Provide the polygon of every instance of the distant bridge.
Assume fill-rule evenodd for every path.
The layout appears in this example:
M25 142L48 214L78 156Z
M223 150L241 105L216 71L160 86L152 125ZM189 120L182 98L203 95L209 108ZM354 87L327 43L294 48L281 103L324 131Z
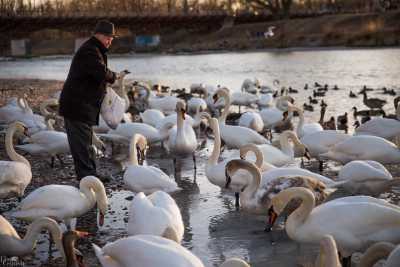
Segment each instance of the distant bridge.
M247 23L253 23L269 21L273 19L271 15L264 14L260 15L247 14L232 16L224 14L212 15L146 15L102 16L66 16L62 17L48 16L0 16L0 33L8 36L19 37L37 31L45 29L53 29L85 33L91 32L94 28L97 21L103 19L109 20L115 24L118 29L127 29L134 33L152 33L170 29L204 29L208 30L221 28L226 23L240 24Z

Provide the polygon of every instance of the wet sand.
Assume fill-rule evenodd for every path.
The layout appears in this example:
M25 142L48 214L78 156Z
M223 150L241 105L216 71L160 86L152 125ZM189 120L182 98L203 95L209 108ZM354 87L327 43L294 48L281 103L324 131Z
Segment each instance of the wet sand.
M217 266L229 257L240 257L251 263L252 267L270 266L281 267L303 266L300 264L313 262L318 250L318 246L312 245L299 244L289 239L284 230L278 228L271 233L263 232L265 220L265 216L257 216L235 209L233 195L225 193L208 181L204 174L205 164L212 150L213 140L200 136L199 143L206 140L201 148L196 153L198 171L194 171L192 158L178 159L176 169L174 169L172 158L168 157L160 147L156 145L149 150L146 161L148 165L157 165L175 180L183 190L172 195L180 208L185 226L185 233L182 245L189 249L202 260L205 266ZM98 162L98 167L101 173L112 176L112 181L106 185L107 194L110 199L110 208L104 226L97 230L95 209L78 219L77 229L89 231L91 235L85 239L79 241L77 247L84 253L86 266L100 266L91 247L91 242L101 246L126 235L126 226L130 203L134 194L124 188L121 171L119 165L108 157L99 157ZM63 156L65 166L61 166L58 160L54 169L49 168L49 163L42 158L26 155L27 159L31 162L33 177L31 183L26 190L26 194L41 186L54 183L78 186L78 181L75 180L71 156ZM34 256L24 257L25 266L63 266L63 262L56 251L49 257L47 234L42 234ZM17 199L0 200L0 214L13 208L18 204ZM340 166L330 161L322 174L334 178ZM27 223L6 216L23 237ZM398 205L400 191L395 190L383 196ZM0 160L7 159L4 147L4 133L0 137ZM387 166L393 176L400 176L400 166ZM310 170L317 171L318 162L310 162L305 165ZM49 88L56 88L61 84L49 82ZM228 150L222 154L222 159L230 154ZM37 93L47 98L47 92L43 95L39 89Z

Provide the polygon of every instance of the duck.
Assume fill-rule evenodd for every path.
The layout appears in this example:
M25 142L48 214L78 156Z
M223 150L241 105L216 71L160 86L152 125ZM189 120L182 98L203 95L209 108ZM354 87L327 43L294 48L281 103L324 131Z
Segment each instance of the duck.
M303 109L308 111L313 112L314 111L314 107L311 105L309 105L305 103L303 105Z
M11 257L18 256L24 256L32 253L33 249L34 250L37 239L42 230L48 230L54 241L57 248L65 259L64 251L62 243L62 231L60 227L55 220L45 217L37 218L29 225L25 235L22 239L15 229L10 223L10 222L1 215L0 216L0 242L2 245L0 248L0 255L5 256Z
M157 191L147 196L142 192L136 194L131 204L128 224L127 229L128 235L147 234L161 236L170 239L180 244L183 238L184 230L184 226L180 210L175 201L170 195L162 191Z
M354 92L350 91L349 93L349 97L352 98L357 98L357 96Z
M400 245L396 246L389 242L377 242L371 246L363 253L357 266L362 267L373 267L378 261L382 259L387 258L384 265L386 267L395 267L399 265L400 259Z
M252 129L257 132L260 133L263 131L264 127L264 123L262 119L260 114L257 112L251 111L247 111L240 116L238 125Z
M358 127L355 131L355 135L371 135L380 137L384 138L388 140L392 140L396 137L400 135L400 104L396 110L397 119L379 118L373 118Z
M251 144L240 148L240 157L245 159L247 152L251 150L253 151L257 149L263 154L264 161L276 167L281 167L293 163L295 160L295 153L293 147L289 142L290 139L296 147L296 151L301 155L305 155L307 151L306 147L298 138L295 132L287 130L282 133L279 138L280 149L270 144L258 145ZM256 146L252 149L251 145Z
M163 144L169 154L181 155L185 155L192 154L195 162L195 157L194 153L198 145L196 135L193 129L192 125L191 125L185 121L185 104L182 102L176 102L176 114L177 112L176 121L176 126L173 126L168 132L168 136Z
M290 201L296 198L302 200L301 205L293 212L289 216L285 225L286 232L291 239L301 243L317 243L322 239L324 235L329 234L335 239L339 251L343 257L348 257L355 252L364 250L374 243L380 241L394 242L398 243L400 240L400 231L398 223L400 220L400 208L383 200L365 196L352 196L335 199L315 207L315 198L313 192L306 188L296 187L292 187L282 191L276 195L271 200L272 204L269 212L270 216L269 221L270 225L273 225L277 217L284 209Z
M13 146L13 138L16 133L24 134L27 130L25 125L19 122L14 122L8 127L5 138L5 144L6 152L8 156L12 161L0 160L0 198L7 198L14 195L21 197L23 196L26 188L29 184L31 182L32 176L31 166L28 160L24 157L16 152Z
M251 129L245 127L239 126L226 125L225 122L226 118L229 113L230 101L229 93L223 88L219 88L214 95L216 101L219 98L224 98L225 105L224 110L218 120L219 122L220 133L222 139L229 148L239 148L244 145L249 143L260 144L266 144L270 142L267 139L260 135L255 131Z
M302 109L293 105L289 104L289 112L297 111L299 115L299 122L296 129L297 136L301 139L305 135L320 131L324 130L323 129L322 126L318 123L304 123L304 113Z
M226 184L226 188L229 189L230 184L234 179L238 179L238 177L233 177L238 170L245 170L249 172L250 176L247 180L247 184L240 193L240 206L245 210L252 213L266 215L271 204L272 197L288 187L301 186L311 189L317 197L318 203L322 203L328 195L324 191L326 187L323 183L316 179L305 176L283 176L268 180L262 178L262 175L258 167L254 164L245 160L237 159L233 159L226 164L225 168ZM298 205L296 202L296 208Z
M145 150L147 146L147 142L146 138L142 135L138 134L134 134L130 141L129 152L129 164L127 168L124 173L123 178L124 182L128 189L134 192L143 192L146 194L150 194L156 191L161 190L169 193L174 192L180 190L175 181L174 181L166 174L161 170L153 166L145 166L139 165L138 154L143 156Z
M356 135L348 138L343 141L336 144L329 148L329 151L320 155L320 157L324 159L328 159L333 160L345 164L353 160L374 160L383 164L395 164L400 162L400 149L393 143L383 138L375 136L365 135Z
M309 103L312 104L318 104L318 99L314 99L310 96L307 98L309 99Z
M388 170L383 165L378 162L370 160L356 160L348 163L339 170L338 178L330 188L344 188L345 190L353 195L366 195L376 197L389 190L393 186L400 184L400 179L394 179Z
M21 201L16 211L11 212L11 216L21 219L28 220L33 220L44 216L63 221L69 229L75 229L73 221L78 217L86 213L97 203L99 211L99 225L102 226L104 221L104 214L107 212L108 200L103 183L97 178L93 176L87 176L80 180L79 189L73 186L67 185L55 185L57 184L46 185L38 188L33 191Z
M92 244L93 248L98 259L103 267L140 267L144 266L149 267L157 267L161 266L170 267L204 267L204 266L200 259L187 249L173 241L159 236L149 235L137 235L119 239L118 240L108 244L101 248L94 244ZM220 266L222 267L250 267L247 263L240 259L234 258L236 259L229 259Z
M377 98L368 98L366 91L365 91L361 94L363 94L363 102L368 108L373 109L382 109L382 108L387 102L388 101Z
M313 91L313 97L324 97L325 96L325 92L323 91L318 91L318 92L314 90Z

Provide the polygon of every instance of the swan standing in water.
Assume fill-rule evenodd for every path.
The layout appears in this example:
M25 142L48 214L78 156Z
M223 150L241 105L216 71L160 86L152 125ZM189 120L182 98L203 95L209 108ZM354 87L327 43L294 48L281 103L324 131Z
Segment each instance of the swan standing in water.
M362 251L375 242L384 241L397 243L400 242L400 208L385 201L367 196L356 196L340 198L327 202L315 207L315 200L314 196L310 190L305 188L293 187L285 190L277 194L272 200L272 205L269 211L270 215L270 225L273 225L277 217L291 200L297 198L301 199L302 203L287 219L285 228L287 233L290 238L298 242L307 243L318 243L324 235L329 234L333 236L336 241L339 250L342 256L346 257L350 256L353 252Z
M18 154L15 150L13 146L13 137L16 132L21 133L25 133L27 129L21 122L15 122L9 126L6 133L5 142L6 152L8 156L12 161L0 161L0 198L4 198L8 197L13 194L15 194L21 198L24 194L25 189L30 182L32 178L31 166L28 160L24 157Z
M204 266L200 259L187 249L173 241L162 237L149 235L137 235L123 238L108 244L101 248L94 244L92 244L97 257L103 267L161 267L204 267ZM221 265L221 267L250 267L247 263L239 259L230 259Z
M65 257L63 248L62 243L62 232L60 227L57 222L49 218L44 217L36 219L29 225L26 233L23 239L20 237L14 228L4 217L0 215L0 255L3 256L13 257L14 256L24 256L32 252L36 244L37 238L41 231L45 229L49 231L54 241L57 248L60 252L63 257Z
M176 105L177 119L177 124L169 130L168 134L168 138L163 143L166 149L169 154L180 155L186 155L191 154L193 158L194 165L194 169L196 169L195 151L198 145L196 135L193 128L190 124L185 122L185 104L179 100ZM174 159L174 167L175 165L176 157Z
M180 244L184 234L184 226L180 210L175 201L170 195L162 191L157 191L146 197L143 192L141 192L135 196L131 204L130 213L127 229L129 235L148 234L160 236L170 239Z
M104 215L107 211L108 201L104 186L100 180L93 176L85 176L80 182L79 189L73 186L65 185L55 185L55 184L43 186L36 189L23 199L19 206L17 211L11 213L13 217L29 220L33 220L44 216L64 221L69 228L74 229L72 222L72 220L86 213L97 203L100 214L99 225L102 226L104 221Z
M147 143L146 139L143 135L135 134L131 139L129 150L129 165L124 174L123 178L124 182L131 191L138 192L144 192L145 194L149 194L159 190L164 191L169 193L174 192L181 189L177 185L175 181L168 176L161 170L155 167L151 166L143 166L139 165L137 154L139 153L143 158Z
M267 144L270 142L255 131L246 127L226 125L225 122L227 115L229 114L230 100L229 94L225 88L219 88L214 95L214 100L217 101L221 96L224 100L225 104L224 110L222 114L218 120L219 122L219 126L222 139L229 148L239 148L244 145L252 143L257 144Z

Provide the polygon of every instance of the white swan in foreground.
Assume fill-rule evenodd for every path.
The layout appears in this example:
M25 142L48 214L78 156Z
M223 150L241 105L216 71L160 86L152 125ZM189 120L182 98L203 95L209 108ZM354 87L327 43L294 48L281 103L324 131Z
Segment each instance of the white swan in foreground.
M119 124L115 130L111 129L107 134L100 134L99 136L112 140L118 137L125 140L128 144L134 134L140 134L146 137L150 144L161 141L166 138L167 134L166 129L161 129L159 130L147 124L143 123L129 122L131 123L123 123Z
M204 267L204 266L200 259L185 248L173 241L162 237L149 235L137 235L123 238L108 244L101 248L94 244L92 244L96 255L103 267L161 267ZM243 261L238 259L231 259L220 266L227 267L249 267L249 265Z
M13 257L14 256L24 256L32 253L32 252L35 247L38 235L40 234L43 229L48 230L52 237L58 250L59 250L61 254L65 259L64 251L62 243L62 232L60 227L57 222L49 218L44 217L36 219L29 225L26 233L23 239L20 237L14 228L4 217L0 215L0 255L3 256Z
M181 189L177 185L175 181L173 180L161 170L155 167L151 166L144 166L140 165L137 156L138 151L143 157L147 144L146 138L142 135L136 133L131 139L129 151L129 164L124 174L123 178L124 182L128 188L132 191L137 192L144 192L145 194L149 194L159 190L164 191L169 193L174 192Z
M55 185L55 184L43 186L36 189L23 199L19 206L17 211L12 212L12 216L23 219L32 220L45 216L58 220L64 221L66 225L73 229L72 220L88 212L96 203L100 212L99 226L103 224L104 215L107 211L108 201L104 186L100 180L93 176L85 176L80 182L79 189L73 186L65 185Z
M153 109L157 109L161 111L165 114L170 114L174 112L175 111L176 103L181 100L174 96L156 97L151 97L151 91L149 87L147 86L143 86L143 87L146 91L145 101L148 103L149 108Z
M400 184L400 179L394 179L390 173L383 165L378 162L369 160L367 161L356 160L348 163L340 169L338 175L338 179L329 187L342 188L354 195L366 195L378 197L382 193L389 190L393 186Z
M225 105L224 110L219 119L219 125L221 137L222 139L229 148L239 148L244 145L252 143L257 144L267 144L270 142L255 131L246 127L226 125L225 122L227 115L229 114L230 100L229 94L225 88L219 88L215 94L216 100L221 97L225 100Z
M355 131L355 134L360 135L372 135L384 138L390 140L400 135L400 103L397 107L396 112L397 119L379 118L373 118L365 123L361 124Z
M331 147L329 151L325 153L320 155L320 157L337 161L344 164L353 160L374 160L379 162L383 164L393 164L400 163L400 150L395 144L380 137L364 135L360 135L358 136L353 136Z
M156 191L146 197L143 192L138 193L134 198L131 204L130 213L127 229L129 235L148 234L160 236L170 239L180 244L184 234L184 226L180 210L175 201L170 195L162 191Z
M304 187L310 189L316 197L318 203L322 203L328 195L324 192L326 185L314 178L303 176L289 176L287 177L283 176L270 180L262 179L260 171L256 165L247 161L239 159L230 160L226 165L226 179L227 181L226 186L228 189L231 182L238 179L234 174L239 170L244 170L250 173L249 177L243 182L247 183L243 191L239 192L240 198L240 204L243 209L250 212L260 214L267 214L268 210L270 207L272 197L284 189L292 187Z
M163 143L167 151L174 154L183 155L193 154L198 146L197 141L196 135L191 125L185 121L185 104L179 100L176 105L176 111L177 117L176 115L177 124L169 130L167 140Z
M0 160L0 198L5 198L11 195L15 194L20 197L22 197L27 186L31 181L32 177L31 166L28 160L24 157L16 153L13 146L13 137L16 132L21 134L26 131L26 127L22 123L18 122L15 122L9 126L6 133L5 142L6 152L8 156L12 161L8 161Z
M298 242L305 243L318 243L324 235L329 234L333 236L336 241L339 250L342 256L346 257L350 256L353 252L362 251L375 242L383 241L400 243L400 208L382 200L365 196L356 196L340 198L327 202L315 207L315 201L314 196L309 189L294 187L285 190L277 194L272 200L272 206L270 210L270 222L273 226L277 214L281 213L289 202L294 198L298 198L302 200L302 204L287 219L285 228L287 233L290 238Z

